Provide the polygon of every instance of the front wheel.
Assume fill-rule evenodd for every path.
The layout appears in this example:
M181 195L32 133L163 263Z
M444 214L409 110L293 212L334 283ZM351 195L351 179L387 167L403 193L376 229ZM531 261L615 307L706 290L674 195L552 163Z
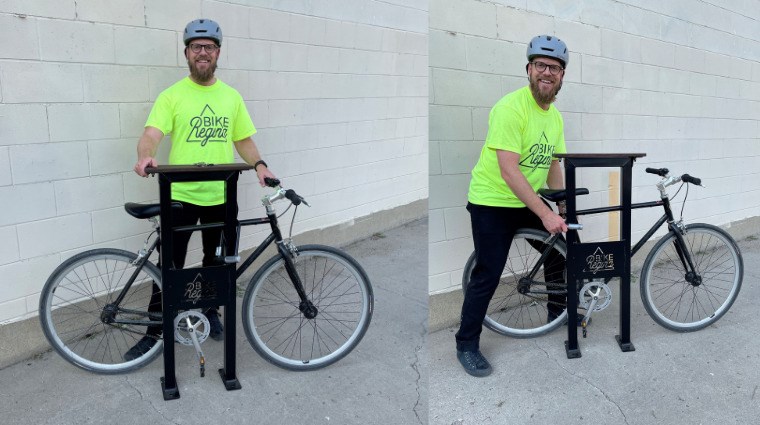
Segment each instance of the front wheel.
M278 254L271 258L256 272L246 290L242 307L242 321L247 338L258 354L268 361L282 368L297 371L318 369L332 364L347 355L361 340L369 326L373 310L373 293L368 277L360 265L345 253L332 247L317 245L297 246L298 255L293 261L310 304L308 308L303 305L288 274L283 256Z
M668 329L680 332L688 332L702 329L716 322L727 312L736 299L740 290L743 277L743 259L737 244L729 234L718 227L706 224L692 224L686 226L686 231L683 235L684 248L679 242L675 233L671 231L657 242L645 261L641 274L640 292L644 306L655 322ZM681 259L684 253L689 255L695 267L694 271L689 270Z
M546 334L560 327L567 319L566 305L567 287L564 271L567 252L565 244L562 240L558 240L551 247L545 243L551 235L543 231L532 229L518 229L509 248L509 255L496 290L489 304L483 323L486 327L500 334L517 338L529 338ZM472 274L476 267L476 258L473 252L465 266L462 281L462 286L465 296ZM537 272L530 280L528 275L538 263L543 252L551 250L545 261L538 265ZM520 287L521 278L525 286L521 292Z
M54 349L67 361L83 369L96 373L111 374L128 372L142 367L160 355L163 345L160 339L135 359L125 360L125 354L147 333L150 317L149 311L160 311L161 289L160 271L151 263L147 261L139 271L133 264L137 257L134 253L116 249L95 249L78 254L67 260L54 270L42 289L39 308L41 324L46 337ZM121 292L133 273L136 278L118 307L109 307Z

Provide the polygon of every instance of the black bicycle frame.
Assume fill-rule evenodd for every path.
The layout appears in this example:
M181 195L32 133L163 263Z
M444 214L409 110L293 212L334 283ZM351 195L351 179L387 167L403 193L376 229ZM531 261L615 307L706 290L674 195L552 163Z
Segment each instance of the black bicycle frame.
M656 222L631 249L631 257L633 257L649 240L664 223L668 222L668 229L674 233L676 237L675 248L685 270L697 272L680 230L676 225L668 197L661 200L641 203L632 204L630 209L636 209L649 208L661 206L664 208L664 214ZM546 249L541 255L532 269L526 277L532 282L534 278L549 255L550 249ZM576 211L576 215L588 215L609 212L619 211L622 207L616 206L614 207L605 207L581 210ZM554 235L546 241L551 248L559 238L560 233ZM531 293L544 293L544 291L531 291ZM612 278L608 278L604 281L609 282Z
M268 213L267 217L241 220L237 227L237 235L236 248L239 242L241 226L270 224L272 232L265 239L243 263L236 271L236 279L240 277L265 250L273 242L277 244L278 252L283 256L286 269L302 302L307 302L307 296L296 270L290 250L285 246L281 232L279 228L276 213ZM140 325L149 326L163 324L160 313L153 313L128 309L122 309L118 307L124 298L152 253L160 245L160 234L143 257L136 264L136 269L114 302L109 305L121 312L147 316L153 320L148 321L132 320L112 320L111 323L117 324ZM218 223L210 223L199 225L187 226L175 228L176 231L200 230L224 226Z

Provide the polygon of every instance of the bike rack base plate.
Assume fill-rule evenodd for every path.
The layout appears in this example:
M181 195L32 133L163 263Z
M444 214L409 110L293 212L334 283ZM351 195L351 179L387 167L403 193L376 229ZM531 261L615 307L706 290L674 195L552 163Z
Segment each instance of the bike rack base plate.
M617 342L620 347L621 351L626 352L635 351L635 348L632 342L628 341L629 342L624 342L622 341L622 337L620 335L616 335L615 338Z
M241 389L242 387L238 380L235 376L231 379L227 379L225 369L221 367L218 371L226 389L228 391Z
M569 348L569 341L565 341L565 346L567 357L568 359L581 358L582 356L580 348L572 349Z
M178 387L170 388L166 388L165 380L164 376L160 378L163 397L165 401L180 399L180 395Z

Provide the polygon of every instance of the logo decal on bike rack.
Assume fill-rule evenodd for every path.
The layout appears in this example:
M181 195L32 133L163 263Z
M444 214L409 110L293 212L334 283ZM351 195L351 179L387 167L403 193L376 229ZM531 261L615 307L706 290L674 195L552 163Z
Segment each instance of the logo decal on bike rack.
M601 247L597 247L593 254L586 257L586 268L582 271L594 274L601 271L615 271L615 257L613 253L605 253Z

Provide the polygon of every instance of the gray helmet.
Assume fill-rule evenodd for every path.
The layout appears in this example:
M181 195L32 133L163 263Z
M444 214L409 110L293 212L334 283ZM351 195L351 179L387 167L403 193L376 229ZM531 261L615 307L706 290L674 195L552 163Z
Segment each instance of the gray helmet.
M222 43L222 32L220 26L215 21L208 19L197 19L188 23L184 31L184 43L186 47L193 39L206 38L214 40L220 47Z
M565 68L569 60L569 53L566 44L558 38L547 35L540 35L533 38L528 45L527 50L527 55L528 61L532 61L534 57L539 56L549 57L559 60Z

